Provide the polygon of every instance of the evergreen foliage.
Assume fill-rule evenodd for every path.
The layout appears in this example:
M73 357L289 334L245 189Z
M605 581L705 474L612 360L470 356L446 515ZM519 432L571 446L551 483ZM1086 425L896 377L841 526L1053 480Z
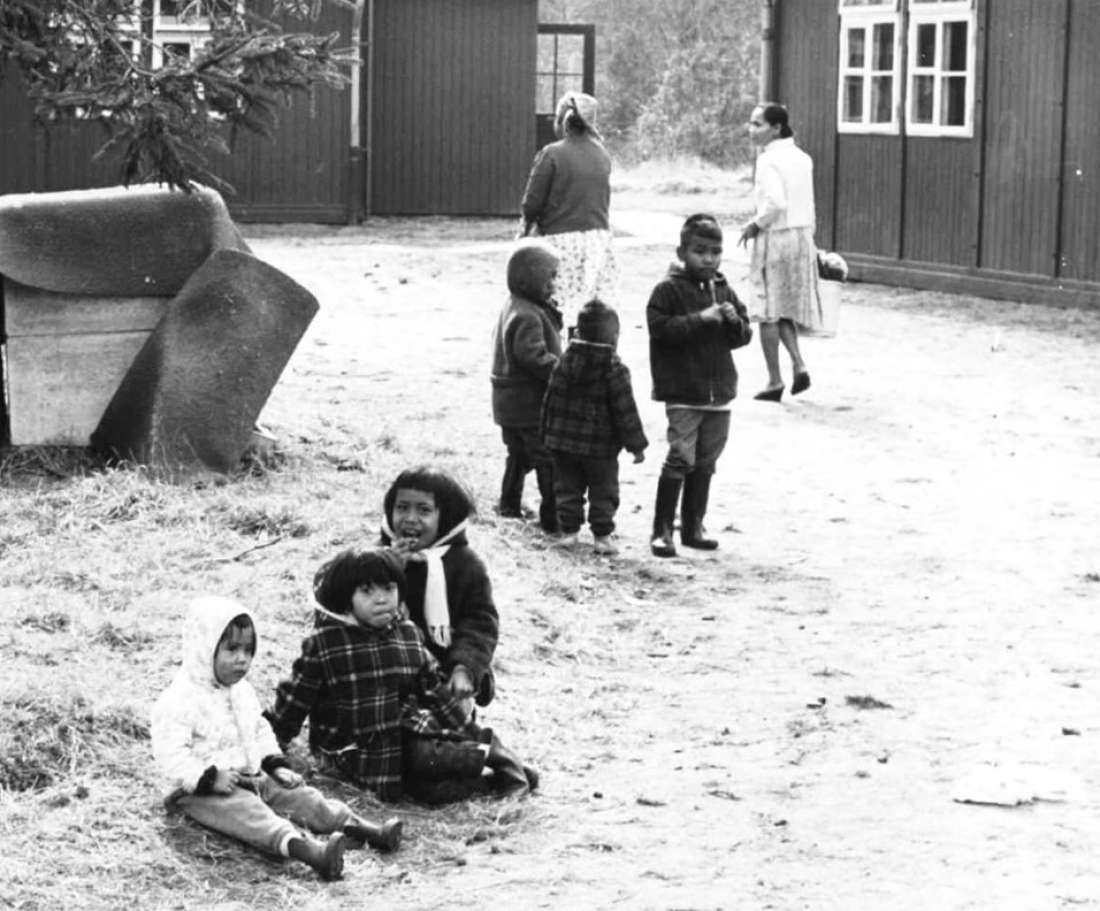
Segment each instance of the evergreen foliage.
M151 4L124 0L0 0L0 77L14 64L27 85L38 121L47 125L76 119L101 123L107 139L97 156L113 148L121 151L121 183L154 181L187 191L196 182L227 188L209 169L210 153L228 153L238 130L270 135L282 107L293 93L307 92L319 84L342 86L349 57L336 49L337 35L285 33L279 25L227 0L192 0L179 15L208 18L211 38L191 59L165 51L163 66L152 68L154 46L149 20ZM318 0L275 0L271 14L295 17L316 13Z

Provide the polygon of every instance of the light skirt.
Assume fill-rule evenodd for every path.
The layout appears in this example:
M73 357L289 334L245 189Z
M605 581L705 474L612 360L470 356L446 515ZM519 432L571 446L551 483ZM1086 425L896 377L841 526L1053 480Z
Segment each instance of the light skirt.
M752 317L758 321L771 322L781 319L789 319L807 333L820 333L825 329L820 292L816 253L812 230L808 227L765 230L755 238L752 256L751 273L755 293L749 309Z
M598 229L542 236L542 239L553 247L560 257L556 297L562 310L566 327L575 326L580 306L595 297L613 307L617 306L619 271L613 248L611 231Z

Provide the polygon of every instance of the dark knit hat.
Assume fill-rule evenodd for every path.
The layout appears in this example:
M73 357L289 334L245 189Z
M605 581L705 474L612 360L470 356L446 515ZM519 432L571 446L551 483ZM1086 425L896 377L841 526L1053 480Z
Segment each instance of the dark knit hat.
M582 306L577 316L577 334L580 339L590 342L612 345L616 345L619 337L620 323L617 313L610 307L598 299L593 299Z

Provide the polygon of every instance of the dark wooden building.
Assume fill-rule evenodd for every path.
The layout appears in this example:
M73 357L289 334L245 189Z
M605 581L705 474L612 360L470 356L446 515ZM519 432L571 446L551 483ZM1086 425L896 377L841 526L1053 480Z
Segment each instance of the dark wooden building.
M788 105L799 142L815 159L819 245L843 252L857 279L1018 299L1100 304L1100 54L1100 4L1092 0L764 0L765 23L762 87L766 95Z
M242 136L232 157L213 169L237 191L226 198L235 216L241 220L351 222L368 215L413 214L515 214L536 143L536 106L539 42L537 0L360 0L356 9L324 3L319 19L308 26L315 33L340 32L342 47L361 43L361 66L353 85L343 90L317 89L310 98L299 97L282 116L274 141L254 136ZM15 71L0 83L0 193L40 192L110 185L119 181L115 162L91 160L105 138L99 128L88 124L44 130L31 124L31 107ZM157 41L177 52L191 53L203 40L203 25L182 18L183 0L152 0Z

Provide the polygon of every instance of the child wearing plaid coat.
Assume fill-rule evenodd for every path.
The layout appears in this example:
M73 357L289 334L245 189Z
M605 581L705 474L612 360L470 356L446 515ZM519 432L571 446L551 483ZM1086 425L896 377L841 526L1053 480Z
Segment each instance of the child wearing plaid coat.
M391 549L363 550L351 548L321 566L313 581L317 604L314 633L305 638L289 678L278 684L274 708L267 713L276 737L283 743L295 737L308 717L310 748L342 777L386 800L397 800L406 794L429 804L462 799L489 789L516 797L536 785L535 772L526 768L488 729L481 729L469 719L463 698L450 689L438 663L424 643L420 629L408 618L404 603L406 585L402 557Z
M640 464L647 444L632 390L630 373L616 353L620 322L615 311L599 300L591 300L579 310L576 335L551 374L541 413L541 432L544 444L553 456L557 513L564 546L575 546L583 522L586 490L589 502L588 519L594 538L594 549L597 554L612 555L617 552L611 537L619 501L619 451L626 448Z

